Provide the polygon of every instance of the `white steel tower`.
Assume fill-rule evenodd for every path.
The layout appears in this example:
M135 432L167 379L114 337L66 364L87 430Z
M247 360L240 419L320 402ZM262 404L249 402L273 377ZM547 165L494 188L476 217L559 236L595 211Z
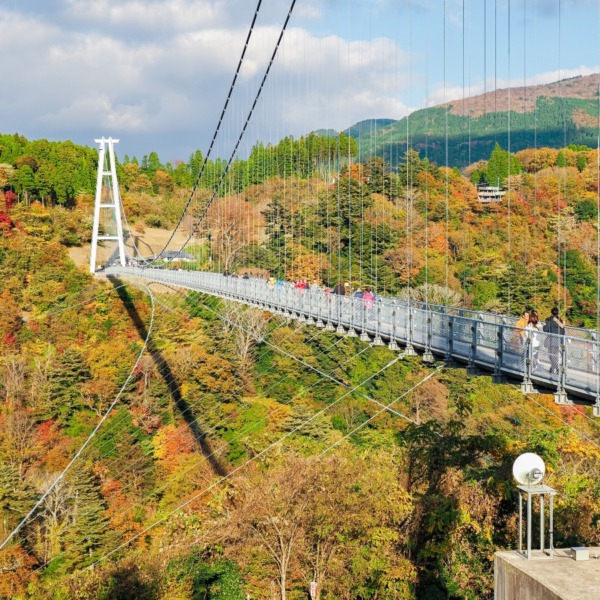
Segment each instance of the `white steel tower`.
M119 139L103 138L94 140L100 145L99 150L97 181L96 187L93 229L90 260L90 271L93 275L96 270L97 242L107 240L118 242L118 253L121 266L126 266L125 248L121 216L121 203L115 163L114 144L118 143ZM106 218L103 222L114 221L116 232L103 231L101 235L99 231L101 208Z

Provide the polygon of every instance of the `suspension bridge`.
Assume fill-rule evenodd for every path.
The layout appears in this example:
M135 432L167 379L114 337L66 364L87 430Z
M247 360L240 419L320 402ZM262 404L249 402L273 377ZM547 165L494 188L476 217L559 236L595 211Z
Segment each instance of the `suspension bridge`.
M488 313L480 313L457 307L429 306L390 297L381 297L365 303L362 299L333 294L322 289L300 289L283 282L273 284L261 279L225 276L220 274L152 268L110 266L102 272L108 275L139 279L187 289L250 305L310 325L350 336L359 336L362 341L396 350L402 347L404 355L413 356L419 351L426 362L434 362L435 356L465 364L472 373L478 368L491 372L499 383L506 377L520 379L523 393L552 390L558 404L571 404L573 396L594 402L594 414L600 417L600 408L597 401L600 373L597 367L598 343L586 329L569 328L565 336L537 331L535 338L514 325L516 319Z
M232 174L237 157L261 105L261 96L273 79L272 72L296 2L292 2L262 76L258 76L245 110L236 116L238 136L207 197L199 193L202 179L235 95L260 8L259 2L215 132L188 200L166 246L151 259L142 261L137 252L125 249L126 221L118 185L113 138L99 138L100 150L90 268L92 274L97 271L97 248L104 243L116 243L116 249L103 266L103 274L163 283L232 300L290 317L309 325L360 338L369 343L398 348L407 356L421 353L425 362L434 362L436 357L466 365L470 372L480 369L492 373L495 381L518 380L524 393L552 392L558 404L569 404L575 401L593 404L594 416L600 416L600 353L596 330L568 326L562 335L541 331L521 331L516 325L517 318L481 311L402 299L379 293L370 304L351 297L327 293L323 286L297 291L288 282L303 270L293 263L298 261L293 225L283 223L283 217L296 211L294 185L301 186L298 165L290 170L290 179L274 195L281 194L285 201L268 224L251 214L251 201L242 206L231 198L240 190L239 174ZM238 272L255 271L250 279L228 277L203 269L196 271L170 269L165 261L184 257L186 247L211 244L211 234L222 245L236 245L234 228L239 227L238 235L253 239L256 247L268 235L267 230L279 232L276 245L285 247L279 257L283 282L269 285L267 270L257 277L256 260L238 266ZM328 240L321 242L313 231L313 244L337 250L337 273L329 273L329 280L353 279L355 271L350 263L347 274L341 269L344 242L341 222L352 212L350 193L339 187L341 169L352 167L352 157L339 155L329 162L325 178L337 185L333 203L313 206L314 211L327 213ZM415 194L412 188L416 175L407 159L404 201L406 249L397 251L409 274L407 284L410 290L410 270L415 258ZM564 277L555 304L566 308L566 216L561 215L560 203L566 200L567 180L558 178L557 252L558 276ZM364 223L367 206L363 197L354 209L360 225L359 271L361 279L357 287L368 283L377 289L377 258L368 253ZM493 201L487 196L480 202L505 205L508 254L511 250L512 180L508 176L506 188L480 186L480 190L494 190ZM445 282L449 281L449 167L446 163L445 216ZM500 95L507 111L507 139L509 155L511 148L511 88ZM425 246L430 243L427 188L425 192ZM212 270L227 271L232 256L238 249L231 249L225 264L211 263ZM391 229L398 221L392 206L383 218ZM462 16L463 43L462 56L464 79L466 16L464 4ZM188 236L184 244L173 245L176 231ZM446 162L448 153L448 114L452 107L446 105ZM263 165L259 181L268 180L268 168ZM409 151L411 138L407 119L406 147ZM509 17L507 48L510 57L511 34ZM494 30L494 58L497 62L498 44ZM263 118L273 108L263 103ZM425 248L425 273L430 250ZM463 118L466 85L463 80ZM305 156L306 164L318 159ZM444 66L447 60L444 38ZM300 158L287 155L291 162ZM531 131L535 140L535 122ZM237 211L237 220L230 217Z
M338 402L402 357L418 357L427 365L456 365L471 374L488 373L498 385L516 382L524 394L551 393L560 406L576 403L591 406L594 417L600 417L600 350L597 329L567 326L562 334L520 328L514 316L414 299L389 293L380 277L378 257L367 239L372 235L381 247L378 230L401 243L386 232L402 230L404 248L389 248L395 260L406 264L406 288L411 289L416 250L421 244L427 288L431 240L443 247L444 272L436 278L449 286L451 242L449 234L452 168L444 164L445 189L439 190L437 206L429 195L429 162L425 162L422 197L412 189L418 174L407 160L405 188L400 195L388 181L377 193L377 216L362 193L356 201L350 188L340 185L343 169L365 182L372 175L361 172L360 161L338 142L334 155L302 158L307 163L315 162L319 183L300 173L300 157L289 154L282 158L284 175L269 195L283 200L269 205L270 218L259 217L265 206L261 191L246 192L254 185L275 179L268 165L255 163L243 184L234 167L259 106L263 90L272 83L272 70L295 4L294 0L245 111L236 110L238 135L227 160L223 160L208 189L201 185L239 80L261 1L258 6L213 138L200 166L197 180L164 248L146 258L134 247L117 175L116 138L98 138L99 156L90 262L90 273L103 277L175 287L246 305L310 327L360 339L365 345L384 346L399 354L388 364L334 401ZM202 447L201 454L210 462L218 479L103 555L101 561L133 541L286 439L287 433L232 471L221 470L213 451ZM4 541L0 550L34 517L61 478L81 456L119 400L129 378L78 452ZM479 189L481 203L502 206L509 255L514 236L511 218L512 180L508 177L507 187L484 185ZM566 309L566 215L561 214L561 202L557 202L557 266L561 280L555 304ZM320 232L318 223L294 221L301 187L327 189L321 198L316 190L313 214L319 214L327 233ZM306 256L329 264L319 270L327 276L307 286L295 286L292 280L309 270L301 260ZM270 236L277 253L277 277L261 266L260 245ZM331 282L349 280L358 288L372 287L377 293L371 298L336 292ZM210 259L200 264L198 250L211 252L212 243L226 249L221 260ZM197 420L181 395L174 394L182 414L192 429ZM568 185L557 175L557 197L565 203ZM357 239L347 239L351 218L357 222ZM207 446L205 433L196 425L194 440ZM152 333L143 329L144 344L137 361L146 350ZM600 145L594 183L600 190ZM161 370L174 380L168 364L159 356ZM298 241L301 235L311 240L311 253ZM405 151L411 151L411 136L407 122ZM438 372L433 369L405 395ZM448 114L447 107L445 149L448 156ZM243 255L248 245L253 245L254 256ZM374 401L385 412L398 398L385 405ZM508 123L508 152L511 144L510 117ZM237 276L228 274L235 261ZM420 201L423 220L414 206ZM289 173L286 160L297 165ZM401 203L404 214L402 223L398 217ZM412 419L396 411L397 415L413 423ZM267 104L262 109L267 116L271 107ZM251 199L239 200L242 191ZM186 241L175 241L176 233ZM463 74L465 56L463 32ZM508 115L511 100L507 94Z

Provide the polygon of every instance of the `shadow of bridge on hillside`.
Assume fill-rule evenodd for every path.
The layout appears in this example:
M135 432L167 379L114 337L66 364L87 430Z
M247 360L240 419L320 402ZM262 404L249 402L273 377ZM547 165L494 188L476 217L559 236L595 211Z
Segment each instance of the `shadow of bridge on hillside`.
M147 349L155 364L168 390L172 400L193 436L199 450L208 461L214 473L222 477L228 474L227 468L215 454L209 439L192 413L191 407L183 396L176 377L162 353L150 338L148 342ZM148 330L126 290L124 283L118 278L114 276L108 276L135 326L142 340L146 339L148 335Z

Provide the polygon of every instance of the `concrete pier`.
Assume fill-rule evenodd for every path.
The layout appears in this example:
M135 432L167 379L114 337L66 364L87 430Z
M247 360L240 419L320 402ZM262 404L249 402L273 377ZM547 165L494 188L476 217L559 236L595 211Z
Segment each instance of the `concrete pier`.
M574 560L575 553L569 549L555 550L553 558L543 557L538 550L529 561L514 551L496 552L494 562L495 600L600 600L600 547L589 547L589 560Z

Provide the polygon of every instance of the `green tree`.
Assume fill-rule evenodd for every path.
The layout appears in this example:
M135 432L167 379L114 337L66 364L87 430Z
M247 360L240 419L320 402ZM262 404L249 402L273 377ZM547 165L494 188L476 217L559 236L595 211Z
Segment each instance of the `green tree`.
M80 467L71 472L68 480L71 487L70 502L72 513L72 520L65 535L64 564L66 568L84 567L90 564L99 557L102 550L112 539L109 527L108 519L105 513L107 507L105 502L100 494L98 482L94 476L84 467Z
M18 523L27 513L31 508L35 501L35 493L14 467L8 464L0 464L0 537L4 540Z
M597 281L594 267L586 261L578 250L572 249L566 251L564 267L566 273L565 284L573 299L573 303L567 312L567 316L570 321L578 325L595 326L596 320Z
M560 150L557 155L556 162L555 161L556 166L561 167L566 167L567 165L567 161L564 153L563 150Z
M26 202L34 192L35 186L35 174L31 166L27 164L24 164L15 171L9 182L13 187L20 198L24 198Z
M77 407L82 405L80 384L91 378L90 371L80 351L70 346L63 353L58 355L48 374L48 396L47 413L40 416L45 419L57 415L63 420L67 419Z
M597 202L590 200L581 200L576 202L574 208L575 213L579 221L588 221L595 222L597 217L598 211Z
M405 153L401 162L399 170L399 175L402 185L407 186L415 185L417 180L417 176L425 167L425 162L421 159L418 151L409 148Z
M147 157L144 157L142 168L143 172L147 174L151 180L155 175L158 170L165 170L159 159L158 154L153 150Z
M502 186L508 176L520 173L522 172L522 166L518 158L501 149L499 143L496 143L489 160L486 171L487 181L492 185L498 185Z
M551 289L553 283L549 278L546 272L539 268L533 270L521 262L512 262L509 266L498 278L498 288L497 297L507 308L510 305L512 313L519 313L526 307L536 307L540 304L540 300L547 297Z

